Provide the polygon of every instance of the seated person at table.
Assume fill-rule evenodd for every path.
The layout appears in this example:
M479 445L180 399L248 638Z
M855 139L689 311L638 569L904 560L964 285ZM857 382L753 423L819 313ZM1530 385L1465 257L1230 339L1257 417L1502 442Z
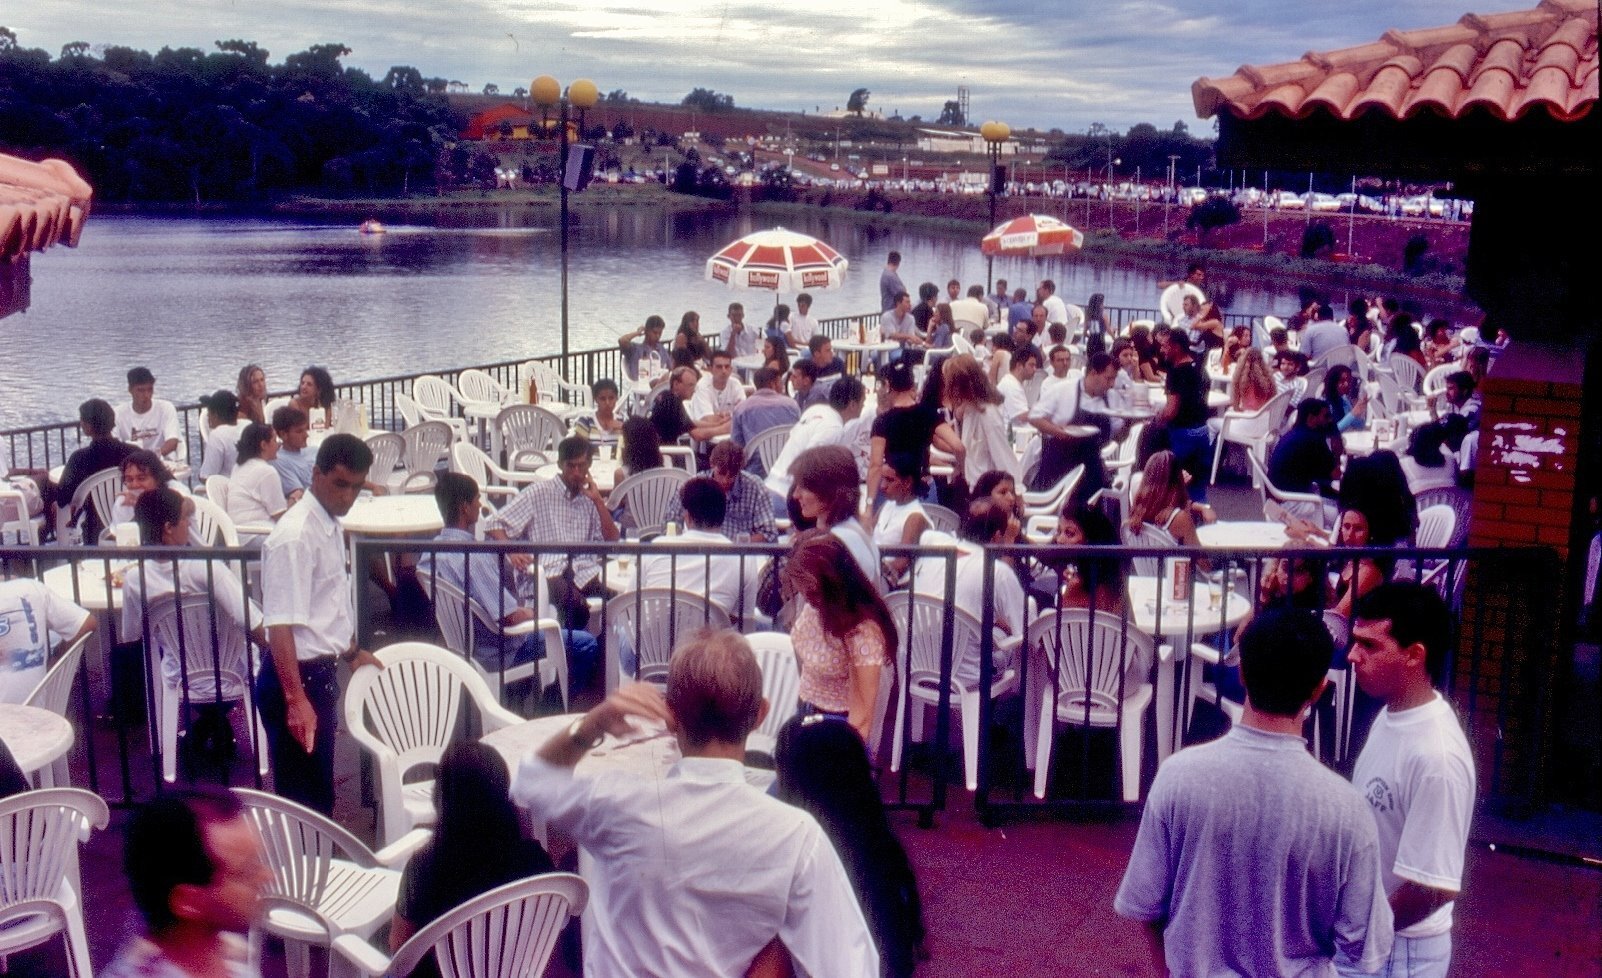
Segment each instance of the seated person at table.
M79 406L80 428L90 440L88 444L72 452L67 458L55 496L56 504L61 507L70 506L79 487L92 476L108 469L117 469L137 448L113 437L115 414L110 404L100 399L92 399ZM92 546L98 542L103 527L93 505L86 499L81 514L83 543Z
M241 432L238 443L236 468L230 477L226 511L236 525L269 525L277 520L300 495L288 498L282 491L281 480L271 463L279 451L279 444L272 428L263 424L252 422ZM265 534L248 534L240 540L243 545L260 542Z
M813 303L813 298L809 293L803 292L796 296L796 312L790 316L784 334L784 339L790 346L798 349L806 346L811 337L819 331L817 320L809 314Z
M755 437L770 428L781 425L794 425L799 419L802 409L798 401L783 394L783 385L785 374L764 366L753 374L754 391L731 414L731 441L743 446L749 445ZM753 467L752 471L764 474L758 468Z
M1040 366L1039 354L1032 348L1025 348L1017 352L1011 359L1007 373L997 382L996 389L1003 396L1002 411L1004 419L1010 424L1022 425L1029 420L1030 406L1026 386L1035 376Z
M918 495L922 487L922 467L917 456L911 453L896 453L886 457L882 466L879 485L884 499L878 510L873 533L874 542L880 546L914 546L931 526ZM884 578L887 584L893 585L902 581L909 565L909 558L902 556L884 558Z
M1016 542L1019 530L1018 522L1007 509L986 496L971 502L960 529L957 547L955 595L956 606L968 611L976 621L982 622L985 603L984 587L985 545L1010 545ZM996 643L1022 636L1026 624L1024 591L1015 572L1006 561L997 560L993 572L993 635ZM970 689L976 688L980 678L980 640L977 633L969 647L953 650L952 679ZM915 574L914 591L945 599L945 562L922 561ZM998 670L1005 666L1010 654L997 643L992 659Z
M1059 603L1062 608L1088 608L1122 615L1125 607L1125 561L1117 556L1102 557L1080 557L1070 562L1063 572ZM1065 510L1059 517L1053 543L1062 546L1088 546L1117 547L1121 543L1117 529L1109 519L1098 510L1089 506Z
M794 400L800 410L804 411L827 400L828 386L818 384L820 377L818 366L808 357L802 357L791 365L789 380Z
M671 361L671 350L662 338L666 323L660 315L650 315L642 328L625 334L619 338L618 345L621 351L624 373L631 381L642 379L641 363L653 368L646 373L651 373L665 368Z
M1230 389L1231 409L1240 412L1252 412L1261 408L1278 393L1278 388L1261 350L1251 347L1242 351L1231 374Z
M1339 501L1341 510L1359 510L1368 518L1369 539L1373 545L1383 547L1405 545L1412 540L1418 524L1418 511L1415 497L1408 487L1407 478L1396 455L1387 449L1360 456L1348 460L1341 482Z
M1410 490L1416 494L1430 488L1452 487L1456 485L1456 454L1443 451L1451 437L1447 418L1418 427L1410 435L1407 451L1400 459Z
M779 539L771 499L761 479L744 470L745 456L743 448L732 440L718 443L709 455L708 468L697 474L713 481L724 494L726 503L722 532L734 542L771 543ZM667 506L661 522L680 521L684 503L675 497Z
M456 587L483 608L502 628L491 628L474 615L474 656L487 672L510 668L544 657L544 639L537 631L526 636L506 635L501 629L537 620L538 611L525 605L507 586L508 567L493 553L428 553L419 560L418 570ZM433 493L445 526L434 540L446 543L473 543L481 509L480 489L471 477L458 473L440 472ZM584 689L598 665L599 654L596 639L584 630L564 631L572 688ZM536 580L535 599L540 598Z
M403 871L388 943L392 954L416 932L463 903L501 885L555 871L554 862L538 842L523 837L523 815L510 799L510 777L506 763L493 747L471 740L453 742L441 755L434 781L433 800L438 816L431 839L409 859ZM411 978L436 978L441 973L432 950L410 973Z
M764 337L760 354L763 367L768 368L783 376L789 375L790 363L789 349L785 344L785 339L774 334L769 334Z
M755 598L756 584L755 573L761 563L760 557L743 558L734 554L711 556L699 554L681 556L657 552L644 555L640 561L640 587L645 588L667 588L705 598L734 618L742 617L745 608ZM722 532L727 504L723 492L711 478L697 477L686 481L680 493L680 511L674 521L682 519L684 528L678 535L657 537L655 543L663 548L678 546L727 546L732 541ZM745 582L747 568L752 572L750 585Z
M273 430L280 442L278 453L269 461L280 479L280 486L287 500L293 493L303 493L310 488L316 453L307 450L309 435L309 422L305 412L293 406L285 405L274 409L271 419Z
M1298 351L1286 350L1276 353L1274 363L1274 382L1278 392L1290 391L1289 401L1292 406L1299 405L1307 392L1307 384L1305 378L1309 371L1307 358Z
M1234 638L1237 644L1259 609L1285 605L1321 613L1328 605L1328 587L1324 561L1303 557L1291 558L1276 558L1269 561L1259 582L1256 604L1234 630ZM1235 702L1243 702L1243 694L1225 696ZM1237 675L1236 670L1218 669L1220 675ZM1341 668L1342 662L1332 662L1331 668ZM1345 649L1337 649L1337 657L1343 657Z
M1268 459L1267 473L1272 486L1284 492L1311 493L1332 497L1334 481L1339 477L1339 461L1331 448L1329 436L1330 416L1328 405L1319 398L1307 398L1297 405L1295 425L1276 444ZM1306 518L1317 514L1297 514Z
M1186 293L1182 300L1182 314L1175 319L1173 326L1175 331L1184 333L1191 346L1221 347L1226 342L1222 323L1212 311L1211 303L1204 309L1202 302L1193 293Z
M194 477L200 482L212 475L231 475L236 464L238 440L244 426L239 423L237 397L230 391L219 389L212 394L201 398L201 404L205 407L208 432L205 437L203 460Z
M608 378L601 378L592 383L591 390L594 407L593 417L596 440L604 441L616 437L620 432L624 421L616 416L616 409L620 395L619 387L616 382Z
M174 477L154 452L141 449L130 454L122 463L123 490L113 503L111 518L113 525L135 522L134 507L141 495L152 489L163 486L169 486L181 494L188 495L190 490L182 484L174 481Z
M520 806L542 813L550 826L566 834L593 859L592 894L585 944L586 971L598 975L744 975L761 952L777 939L804 974L837 978L876 978L881 974L878 952L839 857L814 817L747 784L742 773L746 737L772 708L762 697L762 673L745 639L726 630L698 634L679 646L670 662L666 696L647 683L624 687L520 762L511 795ZM652 780L624 771L575 777L573 769L608 733L624 737L636 730L631 720L664 725L675 735L682 757L667 776Z
M808 341L809 360L817 369L816 376L817 380L840 375L846 371L843 359L835 355L831 338L822 334L816 334Z
M912 299L906 291L896 293L893 306L882 312L879 323L881 340L885 342L896 342L902 346L902 353L894 359L898 359L905 354L907 346L918 347L927 345L912 311Z
M1051 488L1077 466L1085 465L1085 473L1075 491L1074 501L1082 501L1106 485L1101 451L1119 424L1107 416L1107 396L1117 377L1118 368L1108 353L1091 354L1084 375L1069 374L1069 378L1041 397L1029 415L1029 422L1041 433L1041 463L1036 471L1032 488L1038 492ZM1070 431L1070 427L1088 426L1095 430L1082 433Z
M699 378L689 406L690 418L703 423L728 423L733 411L746 397L743 385L732 377L733 369L731 356L724 350L713 352L708 372Z
M306 368L301 375L296 394L286 403L305 412L311 424L321 429L332 425L332 409L337 397L337 391L330 373L326 368L313 365Z
M1344 364L1336 364L1327 371L1322 391L1324 400L1331 412L1331 420L1338 432L1343 432L1366 429L1369 404L1367 389L1350 367Z
M919 960L928 958L917 881L903 845L891 829L864 741L844 724L813 722L805 718L792 718L779 732L774 755L777 770L776 797L814 815L837 848L876 939L886 978L912 978Z
M558 477L527 486L486 523L486 536L499 540L518 539L540 544L579 544L617 541L619 533L606 504L590 475L591 447L585 438L569 435L557 447ZM539 556L537 572L546 577L552 605L567 629L582 630L589 622L588 596L605 598L608 593L601 580L601 561L598 554L549 552ZM529 572L534 562L528 554L514 554L509 560L518 571ZM522 581L518 590L526 601L538 595L534 580Z
M681 315L681 322L674 335L671 346L675 354L682 350L688 350L694 359L705 361L708 357L711 349L707 341L700 333L699 328L700 318L697 312L690 310Z
M165 457L173 457L180 446L180 431L177 411L171 401L154 398L155 378L147 367L135 367L127 373L128 391L132 400L117 407L114 432L117 438Z
M1068 379L1070 373L1073 357L1072 351L1065 345L1050 346L1046 354L1049 366L1049 371L1042 380L1039 389L1039 397L1044 398L1052 388Z
M727 324L720 334L718 347L728 351L735 357L756 355L759 348L760 331L745 323L743 305L738 302L731 302L727 311Z
M621 439L618 449L619 465L615 482L620 482L628 476L663 467L665 463L656 429L649 419L637 416L626 419L621 428Z
M688 435L697 442L706 442L718 435L729 433L730 423L728 416L714 415L697 420L691 417L684 404L694 396L700 373L694 367L682 366L675 369L666 388L658 392L651 408L650 418L662 445L676 445L681 436Z
M95 629L97 620L86 610L58 595L39 581L20 577L0 582L0 703L23 703L46 676L53 650L59 652ZM60 646L51 646L52 636L59 642Z
M862 384L854 378L841 378L831 387L827 403L815 405L805 411L791 430L783 448L770 469L765 484L775 497L780 513L790 490L790 466L804 452L811 448L844 443L846 423L860 416L865 395Z
M1167 532L1181 547L1195 547L1201 545L1196 530L1197 525L1215 522L1216 518L1210 506L1190 501L1185 485L1191 476L1179 466L1174 454L1165 450L1153 454L1144 468L1141 485L1131 502L1127 528L1131 533L1138 532L1145 526L1157 527Z
M144 638L145 610L153 601L175 593L174 564L177 569L176 590L185 597L202 597L214 608L219 646L240 649L246 641L256 644L260 655L270 655L262 610L249 596L236 569L238 564L222 560L151 558L130 569L125 576L119 634L127 641L138 642ZM194 504L168 486L144 492L135 508L143 545L189 547ZM154 650L159 657L162 677L167 686L177 688L185 679L181 658L184 650L158 643ZM215 696L215 674L189 675L187 679L192 702L201 703ZM209 651L188 650L192 661L209 660Z

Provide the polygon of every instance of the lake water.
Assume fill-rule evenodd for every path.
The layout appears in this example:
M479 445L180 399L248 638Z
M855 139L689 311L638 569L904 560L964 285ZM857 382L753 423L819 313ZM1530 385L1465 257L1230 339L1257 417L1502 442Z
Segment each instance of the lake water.
M171 219L96 215L88 222L78 250L57 249L33 259L32 310L0 321L0 428L67 419L88 396L125 400L125 370L142 363L156 373L158 395L184 403L220 386L231 389L242 364L261 363L274 390L291 387L306 364L324 364L338 381L438 369L560 351L559 239L553 227L525 226L555 215L509 210L471 216L495 227L392 226L385 235L363 236L349 223L240 219ZM656 312L673 327L688 308L701 312L703 332L721 327L728 302L744 301L748 321L764 322L773 302L766 293L736 293L703 278L705 258L731 239L775 223L752 215L667 213L659 209L618 207L578 212L570 241L570 331L573 350L606 345ZM877 279L889 248L902 252L901 278L914 290L921 281L984 283L986 265L975 241L850 221L808 219L791 223L834 244L852 263L844 288L816 294L815 316L859 314L877 307ZM1083 258L996 260L995 275L1029 287L1050 276L1068 301L1082 304L1092 292L1104 293L1109 306L1155 306L1157 280L1183 270ZM1226 275L1233 311L1288 314L1297 308L1295 285Z

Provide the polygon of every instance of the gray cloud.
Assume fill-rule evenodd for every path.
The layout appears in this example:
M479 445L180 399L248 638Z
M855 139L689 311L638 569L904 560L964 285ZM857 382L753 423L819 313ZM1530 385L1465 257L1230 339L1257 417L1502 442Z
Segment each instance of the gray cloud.
M364 0L289 0L267 4L238 0L144 0L125 8L80 0L37 0L0 18L25 44L54 52L70 40L156 49L166 45L211 48L213 41L234 36L256 41L271 52L274 61L317 42L340 41L354 50L346 62L380 77L390 65L405 64L479 88L492 81L507 92L543 72L565 80L590 76L604 92L618 87L643 100L676 102L696 85L731 93L739 105L790 110L833 110L859 85L872 90L871 108L933 118L960 83L970 88L974 116L1003 118L1017 125L1080 130L1097 121L1120 129L1144 120L1165 127L1178 120L1199 129L1188 94L1195 77L1230 75L1240 64L1289 61L1304 53L1366 43L1392 27L1407 29L1451 23L1465 12L1465 0L1357 0L1329 5L1296 0L1111 0L1068 0L1047 6L1032 0L820 0L781 9L751 0L665 0L651 7L634 0L463 0L450 4Z

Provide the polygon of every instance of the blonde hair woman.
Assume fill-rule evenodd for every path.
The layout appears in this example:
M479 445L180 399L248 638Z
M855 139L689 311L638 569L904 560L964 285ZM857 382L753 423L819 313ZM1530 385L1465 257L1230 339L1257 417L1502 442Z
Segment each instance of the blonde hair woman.
M1258 410L1276 395L1277 388L1261 349L1253 347L1243 351L1234 367L1230 381L1231 409L1248 412Z
M1012 447L1006 422L1000 408L1003 398L986 375L983 367L970 355L957 355L946 360L942 369L944 397L958 435L966 450L963 473L966 483L972 487L986 471L998 470L1007 473L1021 482L1021 465Z

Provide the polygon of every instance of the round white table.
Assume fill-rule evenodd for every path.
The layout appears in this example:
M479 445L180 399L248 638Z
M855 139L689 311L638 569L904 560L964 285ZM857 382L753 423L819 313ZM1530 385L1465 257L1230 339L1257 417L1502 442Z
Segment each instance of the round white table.
M125 560L110 560L109 569L114 574L109 589L107 585L107 562L91 560L62 565L46 570L41 577L41 582L55 594L93 612L121 609L123 595L120 575L132 564Z
M760 354L737 356L732 359L732 366L739 374L742 380L749 381L752 374L763 366L766 361Z
M1371 454L1379 450L1394 450L1397 446L1399 440L1389 440L1381 442L1377 439L1375 430L1369 429L1342 432L1342 440L1345 451L1348 455L1361 456Z
M901 343L891 340L861 343L837 338L832 344L834 348L846 361L848 374L859 375L863 372L861 360L863 355L872 356L883 353L887 353L901 349Z
M1217 549L1270 550L1283 548L1288 541L1285 525L1276 521L1242 521L1205 524L1196 529L1201 546Z
M71 722L49 710L18 704L0 704L0 737L12 754L24 775L32 775L64 756L74 743L75 736Z
M438 532L445 525L432 494L361 496L341 521L342 528L349 534L376 535L400 535Z

